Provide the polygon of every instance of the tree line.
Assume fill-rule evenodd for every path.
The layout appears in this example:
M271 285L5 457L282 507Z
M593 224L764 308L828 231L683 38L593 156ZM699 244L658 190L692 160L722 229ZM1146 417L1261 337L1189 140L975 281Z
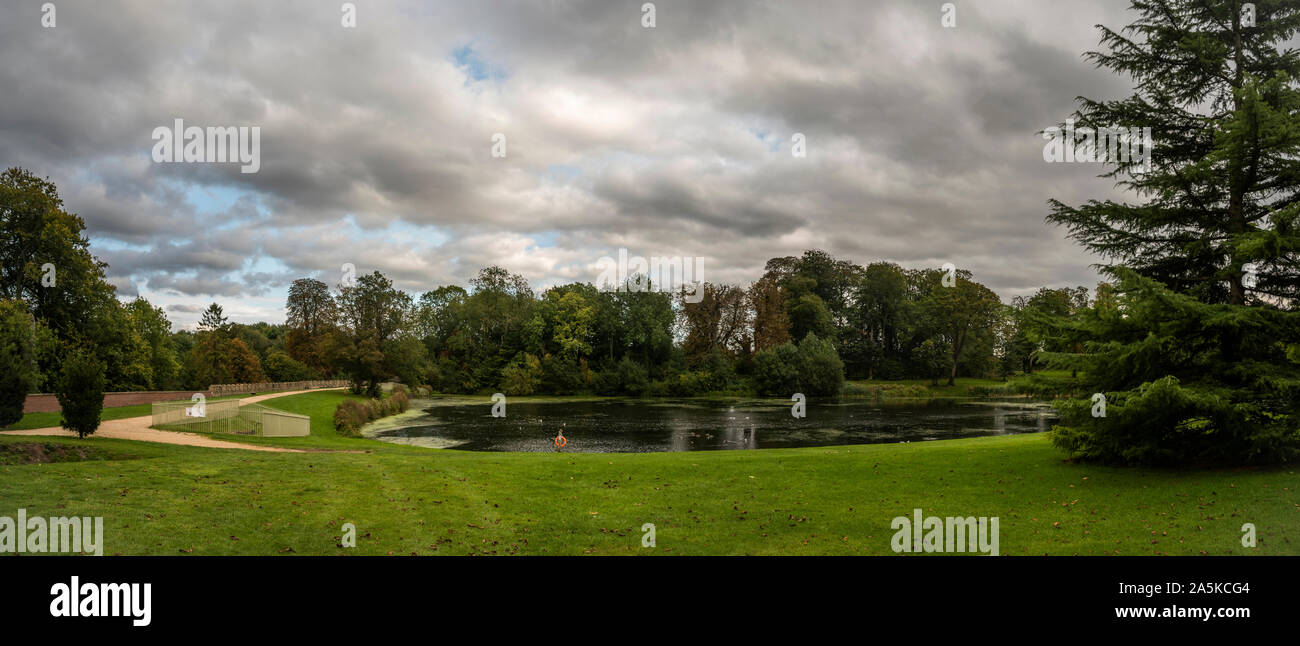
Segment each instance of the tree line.
M993 291L974 281L969 271L911 270L884 261L864 266L811 249L798 256L770 259L762 277L747 287L704 282L687 294L656 291L643 276L629 276L622 289L604 291L589 283L569 283L535 294L526 278L499 267L483 268L466 289L456 285L441 286L414 297L398 289L380 271L364 275L334 291L316 278L295 280L287 299L286 350L291 359L323 375L348 377L362 390L374 391L382 380L393 378L451 393L562 394L578 393L687 396L706 394L837 395L845 379L923 378L951 383L959 376L1003 376L1037 368L1035 352L1059 347L1026 312L1071 314L1088 303L1086 288L1047 289L1004 305Z

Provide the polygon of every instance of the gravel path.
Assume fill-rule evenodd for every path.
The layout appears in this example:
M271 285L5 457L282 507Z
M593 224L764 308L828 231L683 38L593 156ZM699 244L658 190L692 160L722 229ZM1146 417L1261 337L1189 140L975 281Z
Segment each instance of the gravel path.
M289 452L300 453L309 451L218 440L207 435L151 429L152 416L141 416L131 418L103 421L95 432L94 437L154 442L181 445L272 452ZM31 436L77 436L74 432L58 427L10 431L0 431L0 434ZM269 393L240 399L241 404L255 403L273 398L309 392L334 389L314 389Z

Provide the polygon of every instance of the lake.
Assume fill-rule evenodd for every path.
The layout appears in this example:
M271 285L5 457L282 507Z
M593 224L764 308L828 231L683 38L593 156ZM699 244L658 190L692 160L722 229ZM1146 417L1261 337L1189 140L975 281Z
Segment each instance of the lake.
M1040 432L1050 429L1056 413L1045 403L1024 401L943 400L884 402L857 400L807 404L806 417L793 418L790 404L771 400L726 401L677 399L547 400L530 398L509 401L504 418L491 417L491 401L484 397L482 404L446 403L424 400L408 413L375 422L362 430L367 437L395 443L475 451L556 451L556 431L563 431L569 452L651 452L804 447L903 442Z

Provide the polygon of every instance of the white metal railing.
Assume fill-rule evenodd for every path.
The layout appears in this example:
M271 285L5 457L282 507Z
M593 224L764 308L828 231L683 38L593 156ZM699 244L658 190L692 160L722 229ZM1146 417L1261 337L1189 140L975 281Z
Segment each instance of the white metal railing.
M208 401L203 403L191 402L160 402L152 404L152 415L151 426L168 430L194 431L199 432L248 434L269 437L287 437L306 436L310 434L310 420L308 416L289 413L258 404L240 405L238 399Z

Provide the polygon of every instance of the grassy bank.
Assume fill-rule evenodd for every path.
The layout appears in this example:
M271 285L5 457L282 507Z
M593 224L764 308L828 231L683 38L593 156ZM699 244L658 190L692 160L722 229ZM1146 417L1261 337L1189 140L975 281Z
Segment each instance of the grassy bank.
M1010 388L1008 383L1000 380L988 379L962 378L957 380L954 385L949 386L942 380L936 385L925 379L883 380L855 380L846 382L844 396L852 398L933 398L956 397L974 397L990 389Z
M0 466L0 515L13 515L20 506L30 515L104 516L106 554L802 554L890 554L891 519L921 507L927 515L999 516L1001 554L1300 554L1300 478L1295 467L1185 472L1109 468L1066 463L1041 434L918 443L779 450L641 454L509 454L428 450L330 436L313 415L313 438L337 449L364 446L372 453L271 454L96 439L54 441L70 447L93 446L114 459ZM328 408L323 392L293 398L297 412ZM357 548L338 548L343 522L357 526ZM1259 548L1241 547L1241 524L1257 525ZM641 548L642 523L656 524L657 547ZM0 437L0 445L29 441L33 438Z
M852 380L845 383L844 396L852 398L877 398L886 399L909 398L946 398L1024 396L1031 394L1041 396L1070 391L1077 387L1078 379L1066 371L1043 370L1030 375L1021 374L1002 379L964 377L956 379L953 385L949 386L944 378L935 383L926 379L874 380Z

